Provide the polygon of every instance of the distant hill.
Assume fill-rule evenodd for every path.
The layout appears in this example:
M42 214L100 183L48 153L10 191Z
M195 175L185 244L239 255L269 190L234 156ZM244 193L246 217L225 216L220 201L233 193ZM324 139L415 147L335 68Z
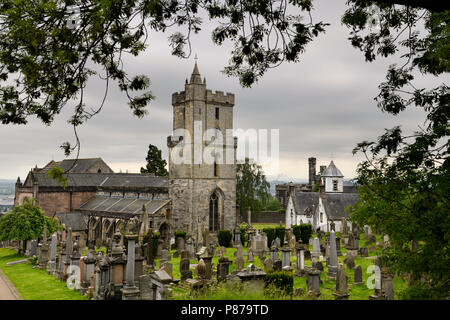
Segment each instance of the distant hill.
M0 179L0 195L13 195L15 192L15 181L13 180Z

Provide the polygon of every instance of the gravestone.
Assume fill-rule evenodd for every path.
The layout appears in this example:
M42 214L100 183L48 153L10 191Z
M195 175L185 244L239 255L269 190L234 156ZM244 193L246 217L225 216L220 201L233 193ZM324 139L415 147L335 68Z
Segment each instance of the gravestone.
M327 277L334 278L336 278L337 272L337 260L336 241L335 232L331 230L330 235L330 248L329 263L328 268Z
M304 248L301 244L300 241L297 246L297 252L296 271L296 275L300 277L304 276L305 274L305 265Z
M37 253L37 240L32 240L30 244L30 257L32 257L36 255Z
M288 248L288 244L285 240L284 246L281 251L282 251L282 268L289 267L290 267L290 255L291 251L289 247Z
M394 275L384 271L381 271L381 291L384 299L387 300L394 300L394 295L393 276Z
M336 248L337 256L342 256L341 249L341 239L340 237L336 237Z
M334 293L335 299L336 300L347 300L349 296L347 292L348 288L347 283L347 278L344 265L341 262L338 267L336 281L336 292Z
M275 244L271 247L270 256L271 260L274 262L278 260L279 260L278 249L276 246L276 244Z
M253 250L250 247L247 252L247 262L254 262Z
M186 248L189 253L189 259L196 259L195 252L193 241L191 237L190 236L186 242Z
M238 225L236 225L234 232L234 242L233 240L234 247L239 246L237 245L242 245L241 238L241 233L240 229Z
M221 256L223 257L219 258L217 269L217 281L226 281L229 273L229 266L231 263L231 262L228 258Z
M320 244L320 240L316 237L315 239L314 237L313 247L313 251L311 256L314 257L319 258L317 257L321 256Z
M239 270L243 269L244 265L243 251L243 247L241 246L239 246L237 247L235 263L236 265L236 270L241 271Z
M307 272L307 285L308 291L309 293L313 293L318 298L321 294L320 289L320 273L322 273L318 270L312 269L308 269Z
M344 260L345 265L346 263L347 269L353 270L355 267L354 256L352 255L347 255L345 259Z
M370 234L367 239L366 241L366 245L368 244L372 244L376 243L376 238L375 234Z
M137 222L135 218L131 218L128 223L128 227L130 234L127 234L126 236L128 244L127 256L126 271L126 276L125 283L122 290L122 300L137 300L139 296L139 288L135 284L135 242L138 238L137 229Z
M190 264L189 253L187 250L183 250L181 253L180 266L181 280L183 281L187 279L191 279L192 277L192 272L190 269Z
M369 255L368 248L366 247L361 247L360 249L360 253L361 257L368 257Z
M259 233L252 237L251 243L252 253L262 259L265 255L268 250L267 245L267 236L263 233L259 234Z
M264 267L264 271L266 272L272 269L273 269L273 262L271 258L269 257L270 258L266 258L263 262Z
M159 270L162 270L166 272L171 278L172 280L173 278L173 267L171 263L169 262L164 262L161 266Z
M168 250L166 249L162 249L161 251L160 266L166 262L170 261L170 254Z
M198 264L196 269L197 269L198 278L203 280L207 279L206 274L206 265L203 259L200 259L199 263Z
M277 271L281 271L282 269L282 261L280 260L276 260L278 261L273 262L273 270Z
M357 265L354 270L354 280L353 285L359 285L363 284L362 273L362 269L360 265Z
M323 263L320 261L316 261L313 265L314 268L322 272L324 271Z

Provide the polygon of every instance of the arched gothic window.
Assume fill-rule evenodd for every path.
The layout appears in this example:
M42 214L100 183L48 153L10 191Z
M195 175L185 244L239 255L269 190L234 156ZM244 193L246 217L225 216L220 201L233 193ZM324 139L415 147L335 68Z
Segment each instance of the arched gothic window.
M210 198L209 209L209 230L210 232L214 232L218 231L219 227L219 212L218 214L219 206L219 200L218 196L216 192L213 192Z

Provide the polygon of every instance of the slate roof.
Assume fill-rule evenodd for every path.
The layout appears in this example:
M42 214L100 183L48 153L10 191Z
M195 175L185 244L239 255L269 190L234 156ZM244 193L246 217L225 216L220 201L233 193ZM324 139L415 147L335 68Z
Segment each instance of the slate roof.
M294 206L297 213L298 214L306 214L305 209L309 207L312 211L310 212L313 214L315 210L318 206L319 198L319 193L317 192L297 192L295 193L294 202Z
M84 214L80 212L71 212L69 213L60 213L56 214L56 218L57 216L61 222L61 224L65 224L66 228L67 231L69 227L71 227L73 231L80 231L88 229L86 223L83 218Z
M324 171L321 175L323 177L342 177L344 176L340 170L336 167L333 161L331 161L330 164Z
M52 160L43 168L38 171L44 173L57 166L66 171L70 169L69 173L87 173L89 169L97 163L100 162L107 166L105 162L104 162L102 158L88 158L84 159L64 159L66 160L56 162Z
M116 188L121 189L126 188L130 189L155 188L168 188L168 177L161 177L148 174L111 173L70 173L65 175L67 179L67 187L98 187L104 189L112 189ZM61 187L59 183L53 179L46 173L32 172L33 179L38 182L39 187Z
M155 212L170 201L169 199L154 199L154 200L147 198L130 198L108 197L104 196L96 195L80 206L76 210L87 212L104 212L116 214L120 213L129 214L139 214L142 212L142 208L144 204L146 205L148 214L151 214Z
M325 201L323 201L327 215L328 215L329 219L335 220L339 220L343 218L348 216L348 212L345 211L345 208L350 205L353 205L358 202L358 193L327 193L325 197Z

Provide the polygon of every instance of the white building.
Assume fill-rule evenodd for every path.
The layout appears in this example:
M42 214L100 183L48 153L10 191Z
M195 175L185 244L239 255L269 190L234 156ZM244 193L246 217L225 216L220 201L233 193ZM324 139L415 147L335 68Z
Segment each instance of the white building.
M353 205L358 201L358 197L357 193L352 193L344 192L343 183L343 174L334 164L332 160L330 165L324 170L321 176L321 180L322 184L319 188L319 192L302 192L296 191L294 185L290 185L289 192L289 196L286 211L286 229L290 228L294 225L306 223L312 224L314 230L330 231L330 223L334 220L336 232L341 231L341 222L343 217L348 218L348 212L346 209L348 206Z

